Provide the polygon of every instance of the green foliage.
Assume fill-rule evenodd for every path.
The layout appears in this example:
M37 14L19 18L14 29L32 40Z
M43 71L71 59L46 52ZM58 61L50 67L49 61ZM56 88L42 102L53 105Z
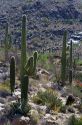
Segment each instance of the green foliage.
M38 95L33 97L33 101L38 104L47 105L50 109L55 110L57 110L58 107L59 109L62 105L62 103L60 99L59 99L54 91L50 89L51 90L47 90L44 92L41 91L36 94Z
M82 87L81 87L77 85L78 86L74 86L70 87L69 88L70 91L68 92L72 92L74 96L76 96L80 98L82 97L82 92L80 91L82 88Z
M39 54L38 59L38 66L39 66L47 70L49 70L53 69L53 64L50 59L51 55L51 54L48 53L42 54L43 53Z
M14 116L14 115L18 115L18 114L22 115L27 116L28 111L29 113L30 108L29 104L28 107L26 104L23 110L22 110L21 106L20 108L21 103L19 98L16 102L10 104L10 109L9 114L8 114L10 118Z
M15 59L12 55L10 62L10 84L11 94L12 96L13 91L14 93L15 83Z
M80 59L78 60L76 60L76 64L78 65L82 65L82 60Z
M80 81L81 83L82 81L82 72L77 72L75 76L75 79Z
M62 53L61 64L61 76L62 86L66 85L65 84L66 76L66 42L67 36L67 32L64 32L63 43Z
M73 116L70 117L68 123L68 125L82 125L82 119L79 119L75 118L74 114Z

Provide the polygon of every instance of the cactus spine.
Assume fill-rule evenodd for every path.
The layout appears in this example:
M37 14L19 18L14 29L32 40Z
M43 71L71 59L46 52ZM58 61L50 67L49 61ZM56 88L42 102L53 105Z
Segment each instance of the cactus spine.
M69 67L70 65L69 70L69 83L71 86L72 82L72 40L70 43L70 61L69 59L70 64Z
M10 84L11 94L12 96L13 91L14 93L15 83L15 59L12 55L10 62Z
M63 38L63 45L62 52L61 65L61 76L62 86L66 85L65 84L66 76L66 42L67 36L67 32L65 30Z

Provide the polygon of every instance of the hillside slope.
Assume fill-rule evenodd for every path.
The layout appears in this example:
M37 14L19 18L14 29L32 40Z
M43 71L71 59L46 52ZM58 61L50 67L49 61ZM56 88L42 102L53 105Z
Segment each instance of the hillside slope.
M14 43L18 42L19 45L20 43L21 32L20 34L21 26L21 20L22 14L26 14L28 22L27 25L28 32L27 37L28 42L30 42L34 43L34 48L39 48L39 49L44 45L44 41L48 41L45 44L50 43L51 47L53 44L51 45L54 41L58 41L61 40L61 36L63 35L63 31L65 30L69 31L69 35L70 34L76 31L81 31L82 29L82 1L80 0L41 0L4 0L0 0L0 39L2 42L4 39L4 34L5 30L4 30L7 20L10 26L10 31L12 35L12 38ZM42 42L39 42L40 41ZM49 44L48 45L49 47Z

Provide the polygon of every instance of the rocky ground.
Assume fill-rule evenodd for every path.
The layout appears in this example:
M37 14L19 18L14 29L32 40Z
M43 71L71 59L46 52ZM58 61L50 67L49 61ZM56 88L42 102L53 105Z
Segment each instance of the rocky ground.
M18 101L18 97L19 99L21 95L20 88L20 84L18 84L16 83L15 91L12 97L9 91L0 90L0 125L2 125L7 122L8 119L11 119L12 123L12 125L35 125L33 124L42 125L66 125L69 118L71 116L74 114L75 116L79 118L82 114L81 113L78 109L78 107L80 103L80 99L76 97L74 97L75 99L75 103L73 103L73 105L67 107L66 111L59 112L59 113L55 111L55 112L52 110L48 110L46 105L41 105L34 103L32 98L36 95L38 91L42 91L43 92L47 90L48 89L52 89L57 92L58 98L60 98L65 106L68 96L69 96L69 92L67 91L67 87L62 88L57 84L53 82L49 81L50 74L46 70L42 69L38 71L39 79L40 80L36 79L35 80L31 78L30 80L29 89L29 100L28 104L30 105L31 109L29 113L30 115L33 119L31 121L31 118L23 116L21 118L19 115L15 117L14 115L13 120L11 117L12 114L8 116L8 118L7 120L6 114L8 114L10 110L11 109L10 104L15 102ZM6 66L2 63L0 66L0 69L2 69L3 67L2 74L3 75L4 70ZM1 78L0 78L3 82L4 85L3 77ZM5 72L5 77L8 78L8 77ZM70 94L72 94L71 92ZM9 72L8 73L9 75Z

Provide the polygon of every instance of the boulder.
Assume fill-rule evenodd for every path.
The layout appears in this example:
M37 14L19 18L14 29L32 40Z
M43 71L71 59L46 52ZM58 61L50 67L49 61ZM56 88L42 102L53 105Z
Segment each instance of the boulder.
M74 103L75 99L76 98L72 95L69 95L67 98L66 105L70 105Z

